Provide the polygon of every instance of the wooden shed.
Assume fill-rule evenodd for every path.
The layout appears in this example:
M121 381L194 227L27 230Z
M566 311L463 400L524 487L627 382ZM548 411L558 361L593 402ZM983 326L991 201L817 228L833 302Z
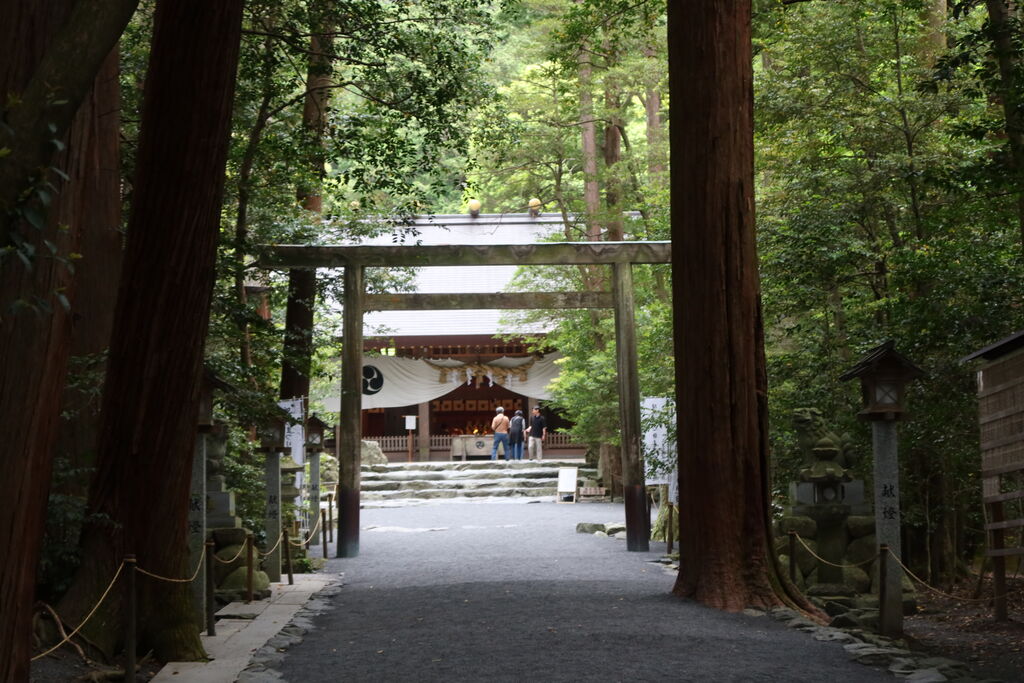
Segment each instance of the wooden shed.
M977 373L983 501L986 513L985 527L988 537L987 555L993 559L996 600L996 620L1007 619L1005 572L1007 556L1024 556L1024 426L1024 329L966 357L964 361L982 361Z

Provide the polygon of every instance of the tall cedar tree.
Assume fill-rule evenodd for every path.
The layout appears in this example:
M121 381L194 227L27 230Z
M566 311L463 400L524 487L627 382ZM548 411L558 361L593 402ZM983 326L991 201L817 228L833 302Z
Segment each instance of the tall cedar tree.
M87 526L82 537L83 565L61 606L61 613L75 624L92 605L126 553L135 553L141 567L168 577L187 576L187 512L203 350L214 278L214 266L242 18L242 0L160 0L156 7L136 168L135 189L102 407L97 473L90 492L89 511L107 516L113 524ZM194 623L187 583L165 583L146 577L140 580L139 638L142 649L152 649L160 660L195 660L204 656ZM111 599L89 625L88 637L108 654L116 650L123 633L119 600Z
M0 545L15 550L0 555L0 681L27 681L31 648L31 612L62 391L70 346L71 317L66 307L74 305L74 271L67 263L94 231L105 229L107 220L117 224L118 180L97 171L117 152L117 128L105 114L116 109L117 89L110 87L110 70L116 75L116 54L111 54L91 93L88 88L66 135L49 134L60 141L64 151L45 162L67 176L63 183L54 176L50 202L36 202L31 208L46 216L39 230L26 223L9 223L29 244L36 257L24 262L12 252L0 253L0 432L6 440L0 461L9 489L9 498L0 509ZM48 51L61 42L58 31L73 5L66 0L52 0L29 3L7 3L0 13L0 43L6 45L0 67L0 101L16 106L29 106L20 96L36 76ZM28 180L16 174L7 180L20 185ZM95 73L82 77L93 83Z
M309 396L313 341L314 309L316 294L316 269L290 269L289 274L280 391L279 395L282 400ZM315 187L301 187L297 189L297 198L303 207L311 213L310 220L319 220L323 208L319 184L325 166L322 150L331 82L330 39L328 35L315 34L310 37L309 60L303 114L303 128L310 148L311 183L315 183Z
M668 4L670 99L677 104L670 129L674 319L680 491L680 572L673 592L715 608L737 611L749 606L766 607L782 603L786 592L771 554L766 377L754 224L751 10L750 1L687 0Z

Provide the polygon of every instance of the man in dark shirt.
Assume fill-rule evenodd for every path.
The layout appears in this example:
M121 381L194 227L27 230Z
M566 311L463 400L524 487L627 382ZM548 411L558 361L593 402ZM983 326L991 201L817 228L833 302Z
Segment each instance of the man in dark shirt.
M543 456L543 441L546 435L546 423L544 417L541 415L539 407L534 407L532 413L530 421L528 446L529 450L529 458L540 461Z

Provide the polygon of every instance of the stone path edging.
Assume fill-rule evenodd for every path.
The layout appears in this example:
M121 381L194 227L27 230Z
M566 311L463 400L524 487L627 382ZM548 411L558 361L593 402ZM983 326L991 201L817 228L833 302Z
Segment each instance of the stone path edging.
M264 662L269 661L281 648L294 643L294 639L312 628L311 617L327 608L323 599L339 591L343 579L340 575L307 574L295 576L295 585L271 584L272 594L269 599L251 603L233 602L220 610L216 636L200 635L204 648L211 659L204 662L168 662L151 681L154 683L187 682L192 683L227 683L237 681L281 681L281 676L256 678L266 668Z
M994 679L978 679L971 675L968 665L951 659L915 653L905 647L903 642L858 629L846 629L818 625L789 608L774 608L766 612L759 610L744 610L749 615L766 615L791 627L809 633L815 640L840 642L851 659L868 666L883 667L899 678L916 683L1001 683Z

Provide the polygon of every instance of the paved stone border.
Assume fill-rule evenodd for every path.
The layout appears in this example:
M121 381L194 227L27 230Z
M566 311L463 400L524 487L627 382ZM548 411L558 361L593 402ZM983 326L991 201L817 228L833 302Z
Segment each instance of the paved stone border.
M956 660L913 652L907 646L905 641L892 639L864 629L823 626L808 619L792 609L780 607L766 611L753 609L743 610L749 616L769 616L793 628L808 632L815 640L838 642L842 644L851 659L868 666L883 667L897 677L916 683L1004 683L998 679L981 679L972 675L968 665ZM666 555L651 563L661 565L667 573L678 574L679 563Z
M313 595L285 626L261 648L254 652L247 667L241 672L236 680L240 683L271 683L285 681L281 674L273 669L282 662L289 648L301 642L304 635L315 628L312 618L331 609L329 599L339 593L344 585L343 576L339 575L337 580L329 584Z
M1000 683L995 679L980 679L972 676L967 664L955 660L916 653L908 649L904 641L891 639L862 629L844 629L816 624L790 608L774 608L768 611L767 615L793 628L807 632L818 641L832 641L841 643L851 659L869 666L884 667L896 676L915 683L940 683L946 681L958 683Z

